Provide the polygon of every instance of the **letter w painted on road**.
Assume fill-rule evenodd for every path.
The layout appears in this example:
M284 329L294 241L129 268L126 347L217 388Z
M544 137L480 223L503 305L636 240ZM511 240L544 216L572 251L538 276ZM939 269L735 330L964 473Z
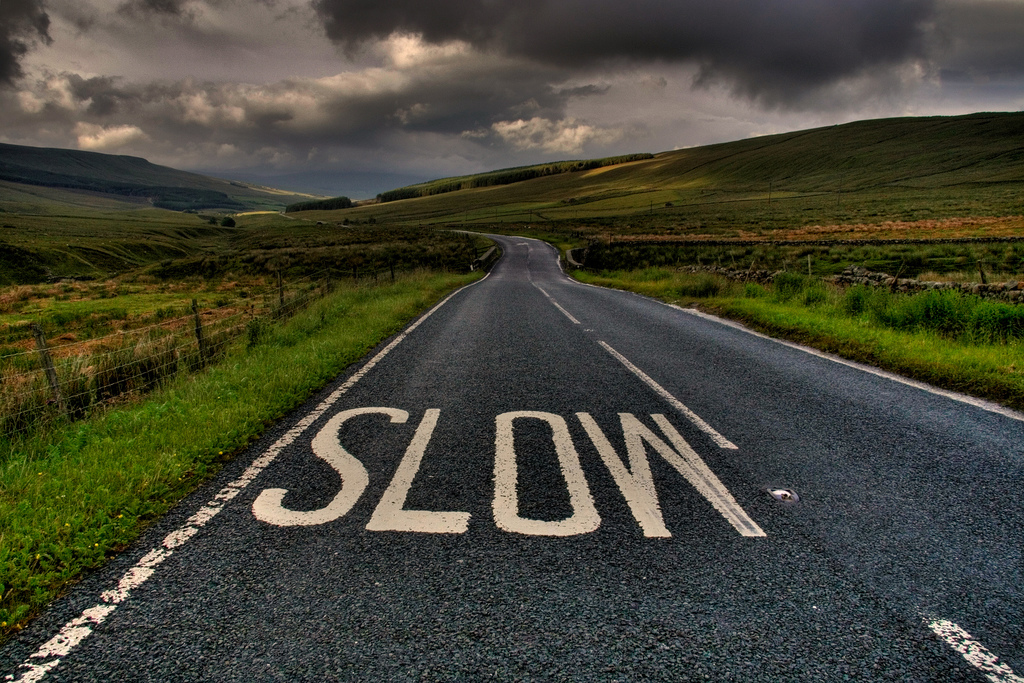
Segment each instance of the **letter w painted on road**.
M655 422L675 448L671 447L628 412L619 414L630 467L628 470L592 417L586 413L577 413L577 416L626 500L634 516L647 537L667 537L671 535L664 524L644 446L645 441L705 497L742 536L762 537L766 534L743 510L726 488L668 420L661 414L651 415Z

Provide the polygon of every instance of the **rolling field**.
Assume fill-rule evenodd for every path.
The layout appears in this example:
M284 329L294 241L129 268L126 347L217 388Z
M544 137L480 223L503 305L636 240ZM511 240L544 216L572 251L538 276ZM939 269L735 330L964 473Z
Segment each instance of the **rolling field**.
M52 201L35 213L0 213L0 285L29 284L65 279L105 279L115 277L134 279L147 275L163 279L193 276L220 277L235 273L302 272L329 267L342 271L379 269L384 267L447 266L453 258L465 267L474 257L461 254L467 240L438 234L433 229L408 226L345 228L334 224L318 226L316 220L286 217L274 212L243 213L235 217L233 227L210 223L216 217L149 208L125 210L65 207L63 214Z
M767 239L817 227L820 234L847 232L834 226L874 226L895 221L907 223L907 231L945 219L961 219L950 232L985 235L993 226L976 218L1024 215L1024 113L868 121L657 154L651 159L533 179L510 185L477 188L385 203L367 203L344 211L296 213L315 220L406 224L464 224L499 232L521 231L527 228L572 232L584 238L616 239L626 236L642 237ZM1019 231L1019 219L1011 228Z

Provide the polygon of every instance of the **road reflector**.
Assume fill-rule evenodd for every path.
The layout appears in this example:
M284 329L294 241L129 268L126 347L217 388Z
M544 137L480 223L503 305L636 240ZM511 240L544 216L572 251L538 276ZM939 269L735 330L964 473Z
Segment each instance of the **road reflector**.
M800 499L796 492L788 489L768 489L769 494L776 500L785 503L798 503Z

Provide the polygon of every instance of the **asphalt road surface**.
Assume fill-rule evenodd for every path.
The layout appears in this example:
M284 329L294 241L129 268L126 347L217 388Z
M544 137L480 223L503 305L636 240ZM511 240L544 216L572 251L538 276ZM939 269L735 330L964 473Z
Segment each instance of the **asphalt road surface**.
M1024 422L1019 414L913 385L638 296L574 283L560 271L554 249L532 239L498 238L506 254L487 278L456 293L288 418L154 527L132 549L89 577L0 651L0 675L11 681L634 680L791 681L1022 681L1023 666Z

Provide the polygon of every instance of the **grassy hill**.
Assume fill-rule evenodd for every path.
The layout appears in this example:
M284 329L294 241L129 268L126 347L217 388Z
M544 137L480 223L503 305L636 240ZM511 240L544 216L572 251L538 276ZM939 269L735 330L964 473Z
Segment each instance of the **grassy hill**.
M29 147L0 143L0 177L5 191L0 192L0 208L10 211L4 204L18 199L19 192L46 199L43 204L69 199L74 203L83 202L80 193L105 195L122 203L132 204L145 203L155 207L180 211L211 209L230 211L266 209L280 209L291 202L310 197L191 173L153 164L141 158L65 149ZM41 187L66 191L41 195L27 188Z
M872 120L661 153L652 158L577 172L545 176L506 185L478 187L383 203L370 203L340 212L303 212L305 218L410 224L467 224L499 230L508 224L601 234L743 237L804 226L920 220L968 216L1000 216L1024 214L1024 113L987 113L964 116ZM472 186L472 176L458 179L462 187Z

